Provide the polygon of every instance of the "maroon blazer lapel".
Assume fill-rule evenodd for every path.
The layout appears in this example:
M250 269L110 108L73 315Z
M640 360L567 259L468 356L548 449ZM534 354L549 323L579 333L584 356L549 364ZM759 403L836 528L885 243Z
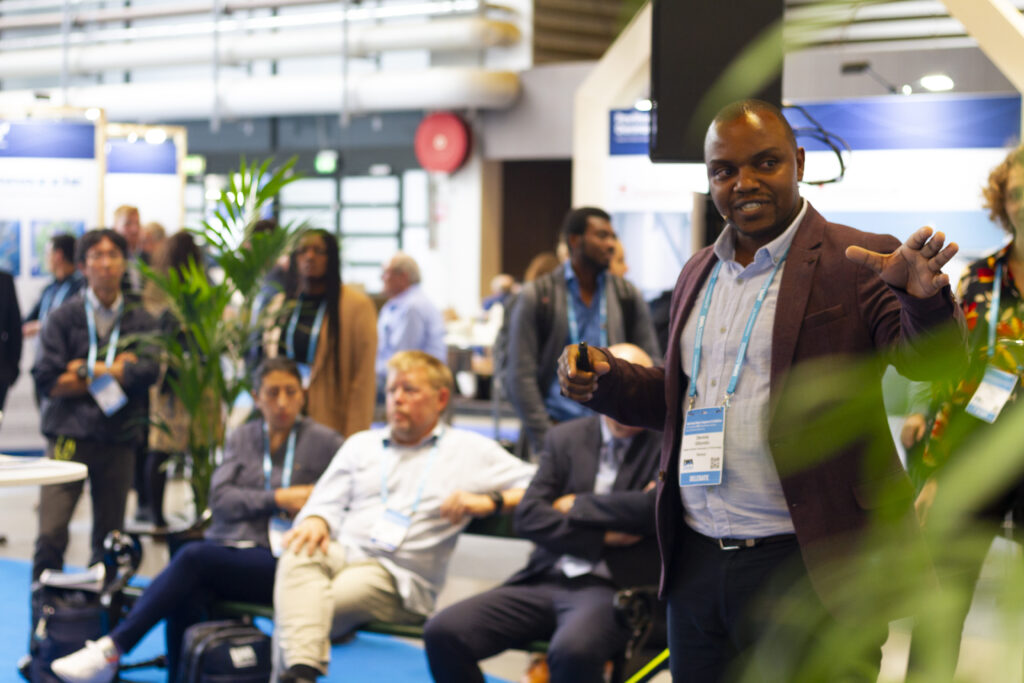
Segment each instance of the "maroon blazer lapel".
M826 221L814 208L808 205L807 212L793 239L783 271L773 327L771 361L770 391L773 396L777 396L781 381L793 364L796 347L815 276L816 268L820 255Z

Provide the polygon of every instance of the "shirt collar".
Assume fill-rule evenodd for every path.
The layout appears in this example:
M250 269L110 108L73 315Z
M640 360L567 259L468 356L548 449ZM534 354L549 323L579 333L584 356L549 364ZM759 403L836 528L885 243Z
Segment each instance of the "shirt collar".
M578 278L572 266L571 259L566 259L562 265L566 282L570 290L578 297L579 287L578 282ZM606 270L602 270L597 276L596 281L596 290L599 295L603 294L605 280Z
M607 424L606 420L602 418L600 421L602 440L602 451L607 452L608 447L611 442L616 441L621 444L628 447L631 443L634 437L614 437L612 434L610 429ZM620 450L620 454L623 458L625 455L626 449L624 448Z
M103 305L99 300L92 288L88 286L86 293L86 297L92 306L97 310L107 314L112 314L118 310L122 303L123 299L120 290L109 308Z
M412 284L401 292L390 298L386 303L390 306L397 305L412 295L415 291L419 289L419 283Z
M433 446L440 440L443 435L445 430L443 420L439 418L438 423L432 431L418 443L411 446L394 443L391 438L389 429L385 429L382 441L384 448L396 447L410 449L420 449L429 446Z
M799 211L783 233L766 245L762 247L755 253L754 262L762 261L767 256L774 265L785 254L792 242L798 227L805 217L809 204L805 199L801 198L801 205ZM733 261L735 257L735 239L732 228L727 227L714 242L714 252L718 259L724 262Z

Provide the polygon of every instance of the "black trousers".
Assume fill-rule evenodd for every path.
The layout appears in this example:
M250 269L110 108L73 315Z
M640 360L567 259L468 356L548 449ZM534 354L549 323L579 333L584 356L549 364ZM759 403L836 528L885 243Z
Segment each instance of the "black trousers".
M552 573L521 583L501 586L453 605L432 617L425 625L424 642L432 676L436 683L484 683L477 662L511 648L523 647L532 640L550 638L548 661L552 683L598 683L603 681L604 663L623 650L631 633L620 623L612 603L616 588L610 582L589 575L572 579Z
M133 474L135 444L102 443L82 440L77 440L71 460L87 465L92 505L92 521L90 565L103 559L103 539L111 530L123 528L127 495L131 485ZM62 569L69 538L68 527L76 505L82 493L84 481L41 486L39 509L39 529L33 560L32 576L35 581L44 569ZM55 441L48 438L47 457L54 458Z
M667 613L671 673L674 683L715 683L741 679L749 666L756 674L752 680L791 681L789 674L805 654L816 646L816 636L825 630L839 627L809 586L795 536L776 537L756 547L724 551L716 541L698 533L681 523L671 569ZM873 643L853 667L854 674L847 667L830 673L820 680L843 681L875 680L880 666L881 647L888 634L884 624L877 636L877 648ZM795 609L790 590L798 584L806 587ZM861 676L864 670L874 670L874 675Z

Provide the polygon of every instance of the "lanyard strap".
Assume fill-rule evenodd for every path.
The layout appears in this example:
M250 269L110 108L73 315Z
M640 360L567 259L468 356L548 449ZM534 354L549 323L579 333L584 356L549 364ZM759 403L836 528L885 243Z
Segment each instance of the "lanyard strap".
M296 433L296 427L292 426L287 442L285 459L283 464L280 488L288 488L290 485L295 455ZM263 425L264 445L263 470L265 481L265 490L271 491L271 479L272 463L270 449L269 429L265 421Z
M731 397L735 392L752 334L754 325L771 285L788 254L788 247L781 256L768 277L761 287L747 320L725 397L724 404L728 405ZM691 406L696 395L696 386L701 360L703 333L713 294L723 262L719 260L713 270L701 307L696 330L688 394Z
M995 270L992 299L990 304L988 333L988 344L987 355L990 360L994 356L996 348L996 329L999 318L999 311L1001 303L1001 294L1003 270L1006 264L998 264Z
M94 376L95 366L98 354L98 344L97 329L94 310L89 300L86 296L84 300L89 338L89 349L87 361L88 377L91 383ZM115 357L120 334L121 321L124 305L123 299L116 313L117 318L111 333L105 358L105 363L108 367L113 364Z
M595 294L599 299L600 338L598 344L599 346L604 347L608 346L607 331L607 298L604 291L605 287L600 286L596 288ZM577 344L581 341L572 293L567 286L566 293L567 312L570 336L570 344Z
M434 439L425 469L419 483L414 501L409 516L411 518L417 510L421 501L422 495L430 472L437 455L439 442L442 435L437 435ZM381 476L380 493L383 504L387 509L388 498L387 475L389 473L383 458L382 460L381 467Z
M306 363L312 365L314 361L320 333L326 309L326 300L321 302L318 308L310 334L307 349L307 356ZM299 300L292 314L287 331L286 342L286 354L289 359L295 360L294 337L304 299L301 294Z
M68 277L57 289L50 288L44 296L40 306L39 320L43 321L51 308L60 305L66 297L71 285L71 277Z

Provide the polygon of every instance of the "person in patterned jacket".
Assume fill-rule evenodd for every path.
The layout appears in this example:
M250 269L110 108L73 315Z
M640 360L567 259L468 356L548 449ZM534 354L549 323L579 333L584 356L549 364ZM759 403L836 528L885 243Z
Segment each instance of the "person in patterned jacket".
M1021 393L1019 380L1024 366L1024 218L1024 144L1011 151L991 172L983 191L984 204L992 219L1011 235L1011 242L994 253L970 264L959 282L958 297L966 320L969 337L969 369L955 384L933 385L929 416L911 415L903 432L912 434L911 440L924 440L911 450L907 462L913 478L921 489L916 505L921 524L927 524L927 513L940 491L936 475L948 461L968 451L991 423L1011 412ZM955 641L935 650L948 655L947 672L951 677L956 667L961 632L991 539L998 534L1009 512L1018 519L1024 516L1024 481L1010 480L1002 490L982 503L973 515L982 535L974 543L935 553L939 577L956 601L956 621L949 634ZM1009 389L1008 397L992 403L978 400L983 380L993 381ZM913 671L920 660L918 647L912 646L910 667Z

